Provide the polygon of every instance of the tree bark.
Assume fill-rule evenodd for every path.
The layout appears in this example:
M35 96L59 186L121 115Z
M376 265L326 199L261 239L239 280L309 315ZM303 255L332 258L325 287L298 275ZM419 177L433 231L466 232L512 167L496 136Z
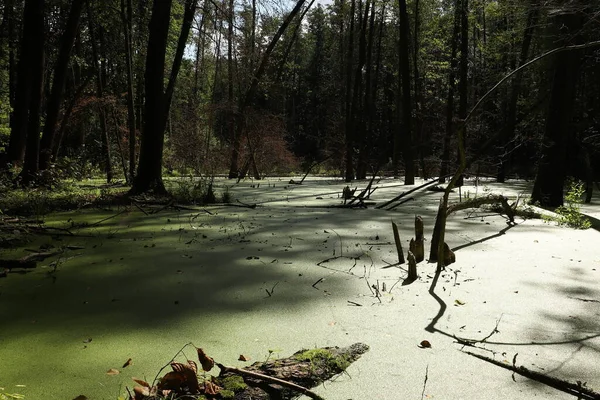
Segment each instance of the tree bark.
M415 172L412 124L411 80L410 73L409 42L409 22L407 10L406 0L399 0L400 24L400 47L399 51L400 57L400 76L402 88L402 113L403 127L402 144L405 167L405 185L413 185L415 178Z
M512 155L512 151L508 147L514 136L516 127L517 113L517 104L520 93L522 81L522 73L518 73L513 79L510 95L509 102L507 106L507 114L506 121L502 136L501 148L502 153L498 172L497 181L501 183L505 182L506 176L510 169ZM527 15L527 20L522 43L518 66L523 65L527 60L534 32L539 19L540 11L539 0L531 0Z
M40 117L44 85L44 43L45 39L44 12L45 0L30 0L25 3L24 18L24 27L22 43L27 49L23 48L21 53L26 55L24 58L28 65L19 65L25 69L19 76L29 81L26 85L30 93L26 96L27 102L27 107L20 123L20 128L26 139L26 150L23 167L20 177L23 184L29 184L34 180L38 170L39 151Z
M166 103L164 90L165 64L168 34L170 19L172 0L154 0L153 3L151 19L149 25L149 37L147 49L145 80L145 92L144 125L141 141L140 155L138 169L131 192L135 194L146 192L154 192L162 196L167 193L162 180L162 160L164 141L164 129L159 128L167 117L163 115Z
M135 174L136 152L136 126L135 103L133 65L133 49L132 45L133 29L133 25L132 0L121 0L121 16L124 34L125 54L127 81L127 105L128 115L129 145L129 161L128 176L126 176L128 183L132 184Z
M451 48L450 69L448 77L448 89L446 105L446 129L444 139L439 182L442 184L445 180L444 176L448 175L449 167L451 141L454 134L454 126L453 122L454 114L454 95L455 89L456 71L458 64L457 51L458 53L458 44L461 22L461 0L455 0L455 8L453 34L451 41Z
M352 67L354 47L354 33L356 0L351 0L351 5L349 17L350 20L349 29L347 33L348 37L346 60L345 59L346 79L346 99L345 132L345 181L350 182L354 179L353 164L353 150L354 128L352 118Z
M566 178L567 162L567 148L572 138L570 134L574 108L581 56L580 50L574 50L570 52L560 52L555 57L553 65L553 79L542 149L542 157L539 164L532 194L532 202L536 202L545 207L557 207L563 205L563 189ZM560 35L562 43L566 45L573 35L577 35L583 24L582 16L577 11L566 9L559 14L554 16L553 26Z
M149 28L150 34L148 44L145 79L146 100L145 105L144 130L142 135L138 170L130 194L136 194L147 192L153 192L160 195L167 195L162 178L162 166L164 142L164 136L171 102L178 74L197 5L197 0L187 0L176 52L166 90L164 86L166 55L172 0L154 0Z
M71 51L76 38L84 0L73 0L65 29L61 39L59 54L54 71L52 89L47 104L45 125L40 143L40 149L39 166L40 170L45 170L49 168L52 154L52 150L55 140L60 108L62 103L65 83L66 81Z

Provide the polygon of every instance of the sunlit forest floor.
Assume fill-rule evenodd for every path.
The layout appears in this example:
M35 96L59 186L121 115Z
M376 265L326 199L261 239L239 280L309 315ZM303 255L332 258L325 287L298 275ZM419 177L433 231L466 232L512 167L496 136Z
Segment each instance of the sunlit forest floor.
M439 301L429 294L436 266L423 261L418 266L419 280L403 286L407 266L398 264L390 221L398 223L405 251L412 236L415 214L424 217L426 256L441 193L424 190L413 193L410 200L391 210L330 207L342 204L343 181L310 177L301 185L288 184L289 178L271 178L264 181L245 181L236 185L224 180L215 183L217 193L230 185L231 205L174 208L121 206L55 213L45 216L46 226L61 228L50 235L42 235L20 249L5 250L0 258L19 258L34 250L71 246L71 250L44 261L28 274L11 274L0 280L0 386L8 393L22 393L26 399L72 399L82 394L91 399L115 399L133 385L132 376L150 381L184 344L192 342L223 364L241 367L249 363L237 361L241 353L252 361L287 356L301 349L366 342L371 349L341 376L314 390L328 399L566 399L572 396L518 375L466 353L471 352L500 361L600 390L600 237L596 218L592 229L574 230L536 219L516 218L516 226L508 226L506 217L487 210L464 210L448 218L446 240L458 259L441 274L434 289ZM469 180L461 191L462 200L491 193L504 194L514 201L519 194L530 194L530 182L514 181L504 184ZM382 203L411 188L387 178L373 184L377 188L369 201ZM582 209L590 216L600 219L600 195ZM473 347L458 342L467 339L481 341ZM357 182L357 194L369 182ZM458 201L459 191L454 191L450 201ZM419 346L426 339L432 348ZM255 204L256 208L234 207ZM106 374L112 368L120 374Z

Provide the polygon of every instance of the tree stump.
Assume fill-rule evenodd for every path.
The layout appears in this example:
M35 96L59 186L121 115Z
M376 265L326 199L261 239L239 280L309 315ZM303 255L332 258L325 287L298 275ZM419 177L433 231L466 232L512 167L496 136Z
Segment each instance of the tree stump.
M418 263L424 260L424 234L423 221L421 216L415 216L415 236L414 249L411 249L415 257L417 263Z
M410 250L407 255L408 263L408 274L407 281L411 282L417 279L418 278L417 273L417 263L414 254Z
M405 263L405 260L402 247L400 238L398 228L395 222L392 221L392 225L395 242L396 247L398 255L398 263L401 264Z
M448 266L456 261L455 253L450 249L447 243L444 243L444 259L443 257L444 262L444 266Z

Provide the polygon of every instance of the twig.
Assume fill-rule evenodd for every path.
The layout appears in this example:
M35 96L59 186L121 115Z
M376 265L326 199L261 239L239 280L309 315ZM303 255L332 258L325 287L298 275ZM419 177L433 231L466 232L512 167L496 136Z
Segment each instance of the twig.
M147 216L149 215L144 209L135 202L132 202L133 205L139 210Z
M237 368L233 367L225 366L219 363L215 364L221 369L221 373L228 372L234 373L239 375L243 375L283 386L305 395L313 399L324 400L324 398L306 388L290 382L266 375L255 372Z
M361 306L362 308L362 304L361 304L348 300L347 302L351 305L357 306Z
M312 286L313 288L317 289L319 289L315 286L324 280L324 278L321 278L317 280Z
M426 367L426 371L423 386L422 395L422 399L424 399L425 392L426 386L428 379L428 364Z
M501 315L497 321L495 327L490 334L485 337L481 340L481 343L485 342L485 341L491 337L496 333L499 333L498 328L500 322L503 315L502 313Z
M466 351L464 353L480 359L523 376L577 397L578 399L591 400L596 400L600 399L600 393L586 387L585 384L578 380L576 384L560 379L556 378L537 372L531 370L523 366L510 365L485 356ZM516 363L516 356L513 361Z

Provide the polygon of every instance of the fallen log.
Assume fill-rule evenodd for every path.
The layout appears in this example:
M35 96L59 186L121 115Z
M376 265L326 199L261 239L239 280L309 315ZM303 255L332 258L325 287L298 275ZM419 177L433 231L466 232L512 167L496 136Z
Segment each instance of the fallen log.
M217 364L222 371L215 379L216 384L226 389L232 380L236 382L234 393L232 399L237 400L249 399L258 400L280 399L285 400L294 398L299 394L303 394L315 399L321 399L321 397L308 390L345 371L350 364L360 358L369 348L366 344L357 343L343 348L329 347L298 351L290 357L262 362L257 362L244 369L233 368Z

